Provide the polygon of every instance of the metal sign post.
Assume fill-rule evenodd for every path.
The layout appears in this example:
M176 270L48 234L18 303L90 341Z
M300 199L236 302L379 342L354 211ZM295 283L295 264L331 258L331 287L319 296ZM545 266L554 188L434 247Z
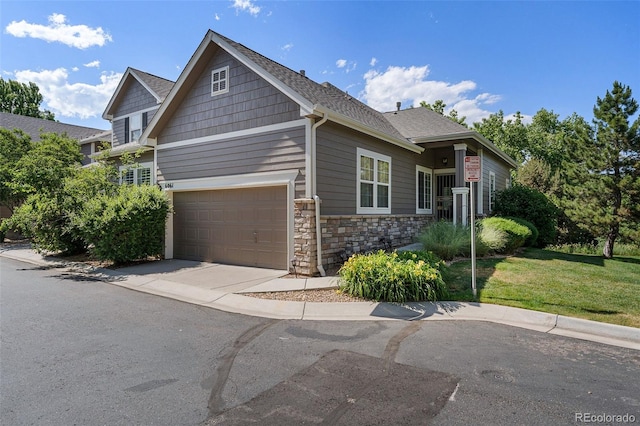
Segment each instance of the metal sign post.
M472 286L473 296L477 298L476 277L476 262L475 217L474 182L479 182L481 177L481 168L480 157L476 156L466 156L464 159L464 178L465 182L470 182L470 200L471 230L471 250L472 272Z

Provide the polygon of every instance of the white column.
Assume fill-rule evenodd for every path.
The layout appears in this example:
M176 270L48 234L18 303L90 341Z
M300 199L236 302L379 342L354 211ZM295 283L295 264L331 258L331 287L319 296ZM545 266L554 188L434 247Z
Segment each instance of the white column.
M461 197L461 221L463 226L466 226L468 223L468 208L469 204L468 202L469 192L469 188L465 187L458 187L456 188L452 188L453 198L453 207L454 215L453 220L454 224L457 224L457 205L458 195L462 196Z

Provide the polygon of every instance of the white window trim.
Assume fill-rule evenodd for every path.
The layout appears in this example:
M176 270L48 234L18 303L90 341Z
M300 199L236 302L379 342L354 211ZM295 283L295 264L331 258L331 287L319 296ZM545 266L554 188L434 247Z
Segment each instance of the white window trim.
M496 185L496 177L494 172L493 171L489 171L489 175L488 196L488 211L491 212L493 211L492 205L495 197ZM492 189L493 186L493 191Z
M215 96L221 94L227 93L229 90L229 66L221 67L222 68L214 69L211 73L211 96ZM215 74L218 74L224 70L226 77L222 80L217 81L225 81L225 88L221 90L214 91L214 78Z
M433 170L422 166L416 165L416 214L433 214L433 195L434 183L433 185L434 177ZM429 205L432 207L428 209L420 208L419 203L419 176L420 172L430 175L430 190L429 192L430 196Z
M367 150L361 148L357 148L357 158L356 171L357 175L356 198L356 214L391 214L391 204L392 170L391 157ZM361 199L361 177L361 156L369 157L374 159L374 174L373 195L374 207L361 207L360 203ZM381 208L377 207L377 188L379 184L377 179L378 175L378 160L387 162L389 164L388 201L388 207Z
M150 171L151 185L155 184L155 175L154 171L153 162L145 162L141 163L136 163L131 165L119 166L119 182L122 186L123 182L123 176L126 171L131 170L134 172L134 180L133 184L137 185L138 177L138 170L143 169L149 169Z
M129 138L128 136L129 143L135 143L139 141L143 131L142 118L142 113L135 113L128 116L129 120ZM140 124L138 128L134 129L132 125L134 118L138 119ZM133 138L133 133L135 130L139 130L139 134L137 138Z

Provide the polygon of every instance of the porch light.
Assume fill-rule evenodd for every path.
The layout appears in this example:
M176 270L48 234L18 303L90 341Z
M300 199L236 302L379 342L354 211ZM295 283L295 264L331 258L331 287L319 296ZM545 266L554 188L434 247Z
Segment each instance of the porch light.
M447 157L443 157L442 160L442 164L446 166L448 163L448 159Z

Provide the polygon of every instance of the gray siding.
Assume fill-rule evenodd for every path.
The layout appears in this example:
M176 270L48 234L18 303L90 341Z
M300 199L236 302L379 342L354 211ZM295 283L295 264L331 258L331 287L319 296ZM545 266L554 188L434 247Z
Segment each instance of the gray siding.
M164 128L158 138L159 144L220 134L300 119L300 107L252 71L237 61L225 51L218 50ZM229 92L211 96L211 71L229 65Z
M266 133L244 137L214 141L167 149L161 149L157 151L158 166L160 173L159 180L174 180L225 176L264 172L297 169L301 172L296 182L296 197L304 197L305 139L305 127L299 127L294 129Z
M391 157L391 214L416 214L416 173L415 168L416 164L428 167L433 167L433 161L427 150L420 155L396 146L372 138L357 132L335 124L326 123L317 129L317 192L322 201L322 215L351 215L356 214L357 204L356 196L357 176L357 163L356 152L357 148L362 148Z
M123 117L119 119L113 120L112 124L113 138L113 145L114 147L124 143L124 117L151 108L158 107L155 97L150 93L135 79L131 78L127 84L123 89L124 94L122 100L116 107L114 113L114 117ZM153 116L157 110L147 112L148 118L147 122L150 122Z
M490 172L494 172L496 180L496 191L504 190L506 186L506 180L510 178L510 170L499 158L487 150L484 151L483 168L482 172L483 178L483 210L485 214L489 214L489 180Z

